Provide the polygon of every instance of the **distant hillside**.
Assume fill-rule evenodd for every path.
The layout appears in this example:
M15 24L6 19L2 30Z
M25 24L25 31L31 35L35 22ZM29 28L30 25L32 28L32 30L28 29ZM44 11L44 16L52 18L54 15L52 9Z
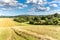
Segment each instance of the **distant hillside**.
M10 16L0 16L0 18L10 18L19 17L23 17L28 16L29 17L38 16L42 17L43 16L51 16L55 15L56 17L60 17L60 14L56 13L55 14L47 15L22 15Z

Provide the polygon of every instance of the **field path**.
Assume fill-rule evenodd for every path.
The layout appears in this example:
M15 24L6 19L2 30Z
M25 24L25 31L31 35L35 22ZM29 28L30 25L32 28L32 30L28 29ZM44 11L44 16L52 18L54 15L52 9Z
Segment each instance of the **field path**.
M9 30L10 33L8 38L7 39L7 40L11 40L12 38L12 31L9 27L10 32Z
M21 29L17 27L18 28L14 27L15 28L11 28L16 32L17 29L19 32L22 32L35 37L41 40L58 40L56 39L55 39L46 35L41 35L34 32L29 31L22 29ZM18 34L19 34L19 33L18 32Z

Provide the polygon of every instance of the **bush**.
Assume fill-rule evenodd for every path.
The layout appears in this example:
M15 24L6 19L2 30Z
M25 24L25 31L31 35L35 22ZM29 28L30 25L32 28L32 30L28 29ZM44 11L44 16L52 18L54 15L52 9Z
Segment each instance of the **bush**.
M15 18L14 21L21 22L26 22L26 20L22 18Z
M25 16L14 18L14 21L21 22L29 22L29 24L38 25L60 25L60 18L56 16L59 14L54 14L54 15L42 16Z
M32 21L29 21L29 24L34 24L34 21L30 20Z

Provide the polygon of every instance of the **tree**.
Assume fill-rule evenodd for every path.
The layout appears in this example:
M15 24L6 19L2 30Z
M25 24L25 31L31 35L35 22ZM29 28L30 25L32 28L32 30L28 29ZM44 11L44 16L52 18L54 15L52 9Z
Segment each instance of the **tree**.
M56 13L55 12L54 17L58 17L58 13Z

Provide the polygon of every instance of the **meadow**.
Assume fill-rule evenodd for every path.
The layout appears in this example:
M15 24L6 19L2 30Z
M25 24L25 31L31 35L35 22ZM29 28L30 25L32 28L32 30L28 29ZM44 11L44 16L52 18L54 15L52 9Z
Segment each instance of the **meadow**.
M13 21L13 18L0 18L0 40L60 40L60 26L58 25L32 25L24 23L20 23Z

